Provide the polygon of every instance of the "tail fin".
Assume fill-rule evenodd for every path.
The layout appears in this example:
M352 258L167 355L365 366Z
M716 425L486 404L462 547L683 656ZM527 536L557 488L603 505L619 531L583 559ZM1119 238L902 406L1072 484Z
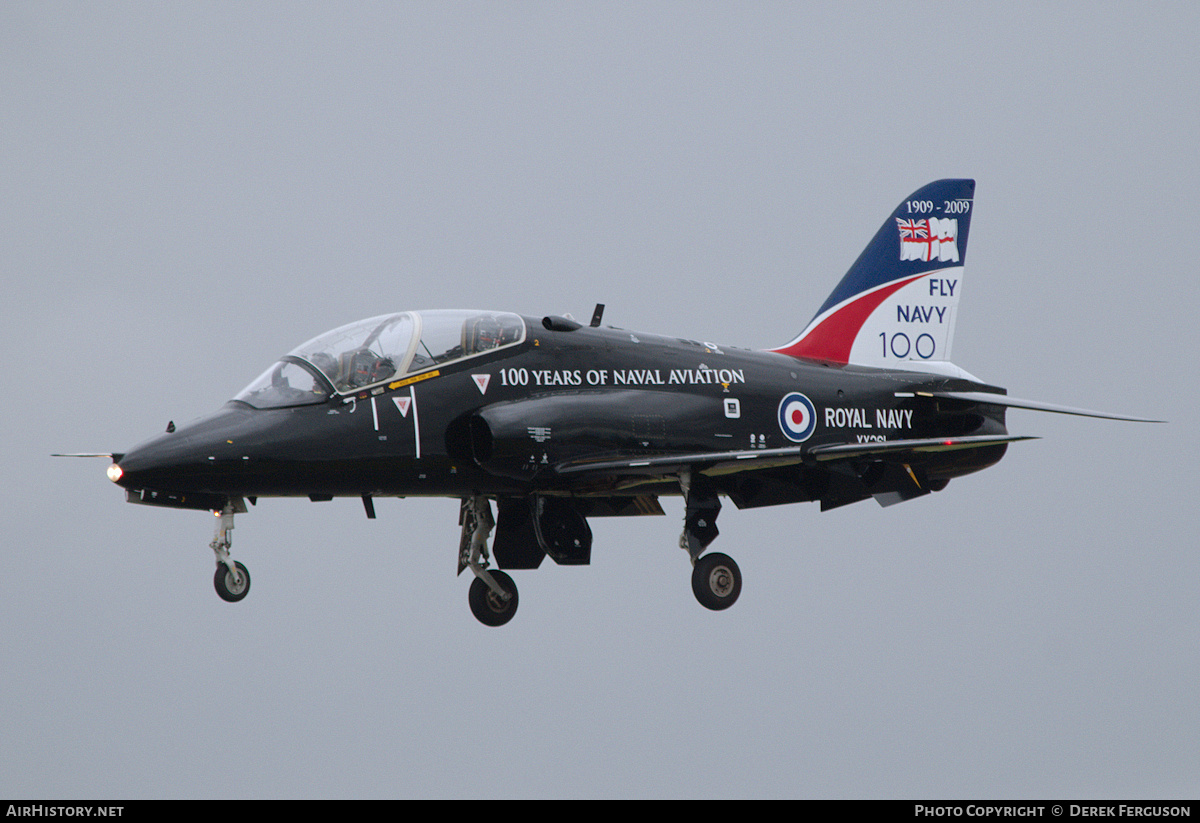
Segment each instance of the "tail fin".
M785 346L771 351L806 359L897 368L927 368L936 361L948 361L961 289L975 183L971 179L945 179L924 186L900 204L887 220L801 334Z

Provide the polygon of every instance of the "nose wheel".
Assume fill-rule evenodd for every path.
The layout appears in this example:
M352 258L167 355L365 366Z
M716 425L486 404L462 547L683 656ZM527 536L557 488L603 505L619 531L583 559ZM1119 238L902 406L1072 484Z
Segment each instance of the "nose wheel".
M247 569L241 562L233 561L231 567L219 562L214 577L214 586L219 597L228 602L237 602L243 599L249 591L250 585L250 577Z

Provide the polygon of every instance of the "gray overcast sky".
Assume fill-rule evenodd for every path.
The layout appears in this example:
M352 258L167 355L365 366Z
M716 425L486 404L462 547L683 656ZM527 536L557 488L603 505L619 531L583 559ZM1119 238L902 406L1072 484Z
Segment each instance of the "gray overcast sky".
M1152 797L1200 795L1200 634L1197 617L1195 358L1200 8L1188 3L8 3L0 7L0 311L11 393L6 408L5 576L0 584L0 796L69 797ZM388 310L464 306L585 316L601 301L613 325L757 348L785 344L809 318L895 205L926 181L955 175L979 181L953 360L1017 396L1165 418L1166 427L1010 412L1009 430L1045 438L1013 446L1001 464L932 496L884 510L869 501L822 515L812 504L722 514L719 548L740 561L746 587L731 611L710 614L691 597L679 499L664 500L667 517L596 521L592 566L519 573L521 613L501 631L480 627L467 609L467 578L456 578L456 501L382 499L368 522L358 501L265 501L236 523L233 552L254 574L251 596L231 607L213 593L210 515L127 506L98 461L50 460L50 452L119 450L218 407L282 353L325 329Z

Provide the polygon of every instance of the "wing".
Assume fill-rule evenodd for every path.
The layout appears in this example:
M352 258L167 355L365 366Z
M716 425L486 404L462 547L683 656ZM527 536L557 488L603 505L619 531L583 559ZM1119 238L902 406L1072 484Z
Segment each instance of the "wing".
M773 449L686 454L610 460L577 460L564 462L554 468L561 475L628 476L661 476L673 474L683 468L714 476L806 463L818 463L885 456L900 463L906 454L932 453L988 447L1038 438L1014 435L992 436L988 435L896 440L884 442L836 444L812 447L789 447Z
M986 449L1035 438L1013 435L978 435L859 443L845 443L758 450L684 454L622 459L584 459L562 462L554 469L573 485L592 485L606 489L630 488L672 480L684 470L715 479L740 509L818 500L823 511L872 497L881 505L887 506L921 496L945 486L945 479L930 478L921 464L938 453ZM993 453L981 452L979 459L969 458L964 462L982 468L1000 458Z

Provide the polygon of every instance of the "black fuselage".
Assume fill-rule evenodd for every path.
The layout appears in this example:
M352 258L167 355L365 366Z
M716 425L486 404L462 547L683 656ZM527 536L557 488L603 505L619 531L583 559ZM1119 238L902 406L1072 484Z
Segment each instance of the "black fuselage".
M720 453L886 440L1004 433L1003 410L961 406L920 396L923 391L981 388L977 383L937 375L815 363L783 355L608 328L579 326L563 319L525 319L529 332L520 345L409 375L390 383L350 393L331 392L322 403L263 409L232 400L215 413L142 444L119 457L120 484L135 493L139 501L213 510L236 497L305 496L320 500L335 496L518 496L541 492L587 497L679 492L669 478L649 476L636 482L607 479L603 473L562 474L556 470L565 464L679 454ZM740 507L819 499L837 506L828 481L813 466L793 465L745 476L733 472L715 481ZM999 461L1005 446L927 456L915 466L933 486ZM781 401L795 392L810 399L815 417L806 436L782 416Z

